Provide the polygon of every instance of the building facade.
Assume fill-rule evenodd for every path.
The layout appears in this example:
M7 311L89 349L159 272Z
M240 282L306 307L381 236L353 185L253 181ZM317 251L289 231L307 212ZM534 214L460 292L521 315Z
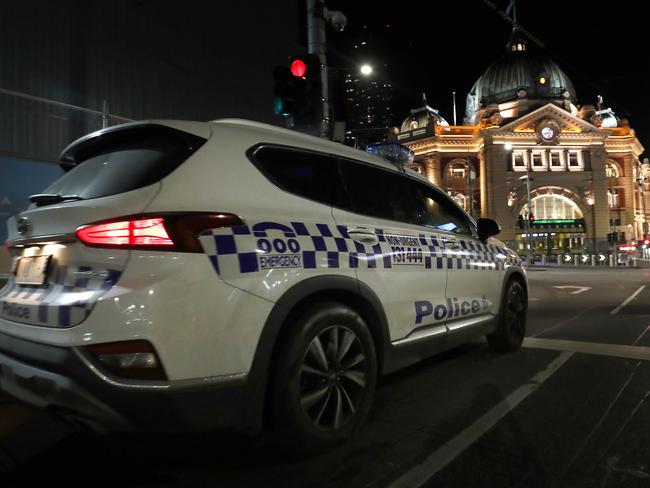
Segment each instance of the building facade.
M393 87L384 74L370 78L357 73L346 75L344 88L345 94L346 128L345 136L347 143L361 145L380 140L386 135L388 128L393 124L394 114L392 108Z
M395 138L415 152L413 168L443 189L476 218L489 217L498 221L502 227L500 238L524 255L529 239L533 254L549 254L606 251L614 247L614 238L619 242L632 242L647 236L650 213L650 168L639 159L644 149L626 120L621 120L599 99L597 104L577 106L577 97L571 81L555 62L547 58L530 52L522 38L514 32L505 55L489 67L476 82L467 97L466 115L463 126L449 126L437 112L426 105L416 110L405 120Z
M343 94L342 118L345 122L345 143L358 147L385 139L389 128L395 125L395 114L393 108L394 89L390 77L390 66L384 61L379 62L379 58L376 54L384 51L385 47L396 41L389 25L363 25L346 44L345 51L353 54L343 61L350 66L344 73L342 86ZM359 67L365 64L372 66L372 72L364 75L359 71Z

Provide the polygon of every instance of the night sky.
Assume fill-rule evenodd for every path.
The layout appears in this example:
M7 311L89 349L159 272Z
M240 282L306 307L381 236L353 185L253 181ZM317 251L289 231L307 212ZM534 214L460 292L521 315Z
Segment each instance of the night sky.
M394 3L362 1L346 2L327 1L328 8L342 10L348 18L348 27L342 35L328 30L328 40L331 46L330 64L346 62L352 65L357 61L350 47L360 32L366 29L371 33L370 49L376 64L388 64L388 72L396 90L395 111L398 124L408 115L409 109L421 106L421 93L426 92L428 104L439 110L449 123L453 123L452 91L456 91L458 123L462 123L466 94L485 69L503 54L512 27L481 0L464 0L453 2L412 2ZM642 144L650 149L650 69L647 52L648 43L647 17L643 12L642 3L608 2L602 6L590 1L564 1L550 0L538 2L520 0L517 4L518 22L545 45L544 52L557 62L573 81L577 92L578 104L596 104L596 95L601 94L607 106L611 106L618 116L628 118ZM509 2L505 0L493 0L496 6L504 11Z
M151 86L154 101L140 111L112 104L119 116L134 117L217 119L225 117L243 117L283 126L284 121L273 114L273 66L285 63L291 55L306 51L299 32L307 29L298 7L307 0L219 2L163 0L60 0L56 2L36 1L0 6L0 49L3 53L0 74L2 88L98 109L106 95L83 77L79 84L65 66L47 61L53 46L71 44L80 54L79 59L71 57L81 68L92 60L93 69L85 77L96 76L135 96L140 89ZM512 27L482 0L387 2L363 0L325 0L331 10L343 10L349 21L343 34L328 28L328 65L351 68L366 60L384 69L395 90L394 125L400 125L411 109L421 107L423 91L430 105L439 110L446 120L453 124L452 91L456 91L458 123L462 123L466 94L487 67L503 55ZM620 117L627 117L643 145L650 146L650 66L648 62L647 19L642 2L607 2L552 0L540 2L518 0L518 22L544 43L546 53L566 71L577 89L578 104L594 104L599 93ZM370 41L368 52L362 59L352 47L362 32ZM98 68L120 64L129 68L120 68L121 80ZM510 0L492 0L498 8L505 10ZM331 98L342 100L342 91L332 90ZM173 73L173 84L166 76Z

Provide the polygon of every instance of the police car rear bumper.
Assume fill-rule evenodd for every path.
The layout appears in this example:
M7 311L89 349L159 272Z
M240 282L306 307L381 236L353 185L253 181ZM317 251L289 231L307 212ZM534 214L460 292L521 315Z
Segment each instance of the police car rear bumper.
M0 333L0 389L12 396L36 407L48 409L99 430L170 432L194 431L232 427L246 431L244 400L246 389L245 378L208 384L160 385L153 387L149 385L119 384L105 380L92 371L87 362L76 349L51 346L20 339Z

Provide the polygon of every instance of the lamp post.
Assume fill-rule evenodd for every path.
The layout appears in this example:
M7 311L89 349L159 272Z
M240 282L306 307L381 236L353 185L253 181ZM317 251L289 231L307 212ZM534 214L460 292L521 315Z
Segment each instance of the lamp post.
M530 218L531 214L530 195L530 181L533 179L529 176L528 169L525 175L519 178L519 180L526 180L527 200L527 217L526 221L527 237L527 264L530 265L531 261L531 233Z

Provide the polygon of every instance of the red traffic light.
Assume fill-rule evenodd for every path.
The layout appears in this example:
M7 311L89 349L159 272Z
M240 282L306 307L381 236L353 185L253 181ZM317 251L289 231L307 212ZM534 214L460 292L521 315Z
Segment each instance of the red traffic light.
M535 216L531 213L529 216L529 218L530 222L534 222L535 220Z
M300 59L295 59L297 60L292 61L290 67L291 74L296 77L304 77L306 73L307 69L307 67L304 61Z

